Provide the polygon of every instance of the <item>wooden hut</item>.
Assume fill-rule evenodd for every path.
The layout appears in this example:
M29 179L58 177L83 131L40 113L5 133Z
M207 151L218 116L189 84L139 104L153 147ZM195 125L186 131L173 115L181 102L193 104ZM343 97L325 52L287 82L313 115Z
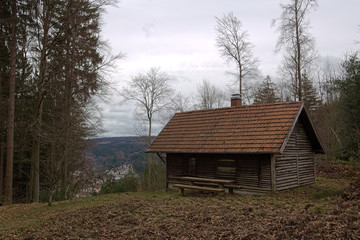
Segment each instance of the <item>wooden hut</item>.
M179 181L179 177L188 176L211 179L225 179L232 180L239 192L248 193L262 193L287 189L305 185L314 184L315 180L314 161L314 153L325 153L308 114L302 102L287 102L268 104L241 106L241 100L234 98L230 107L208 110L203 110L178 113L174 116L155 139L145 152L150 153L156 153L166 161L166 186L170 187Z

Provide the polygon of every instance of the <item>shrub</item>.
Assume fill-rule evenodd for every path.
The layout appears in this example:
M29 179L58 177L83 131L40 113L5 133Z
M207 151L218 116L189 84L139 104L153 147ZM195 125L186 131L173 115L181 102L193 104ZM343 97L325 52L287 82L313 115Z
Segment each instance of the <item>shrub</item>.
M326 189L322 189L314 193L313 196L315 199L319 199L326 198L332 196L336 196L341 195L342 191L340 190L328 188L324 188Z
M165 164L161 162L152 161L150 168L150 184L149 183L149 168L147 168L141 177L140 180L141 191L163 191L165 188L165 181L166 171ZM149 186L150 185L150 189Z
M129 174L124 177L124 178L117 180L113 179L113 178L105 182L103 186L102 186L100 190L100 194L118 193L125 192L137 192L138 180L133 174Z

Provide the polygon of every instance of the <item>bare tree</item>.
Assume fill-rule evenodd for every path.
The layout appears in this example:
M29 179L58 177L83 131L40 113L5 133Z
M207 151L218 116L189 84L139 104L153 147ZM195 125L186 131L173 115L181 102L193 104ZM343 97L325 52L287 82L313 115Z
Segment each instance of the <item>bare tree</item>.
M178 112L183 112L191 110L191 107L190 98L183 95L184 94L178 93L177 93L173 99L173 100L161 113L160 120L163 125L167 124L174 114Z
M190 106L190 100L189 98L185 96L180 93L177 93L174 98L172 103L169 108L169 109L172 113L181 112L189 111L191 107Z
M277 42L275 51L278 53L283 49L285 50L284 58L282 62L281 71L290 78L293 83L294 92L294 100L302 100L303 96L302 85L302 75L304 70L309 67L311 63L313 63L317 56L315 49L315 40L309 32L310 27L310 23L307 19L307 16L310 10L315 10L318 6L317 0L290 0L290 3L286 4L280 4L282 10L282 14L278 19L274 19L272 23L273 26L277 25L277 30L280 34Z
M253 46L248 40L248 35L247 31L242 30L242 25L241 21L234 16L232 11L221 18L216 17L217 25L216 29L217 35L217 46L219 49L221 56L225 59L227 63L234 63L236 67L236 73L232 73L237 77L236 83L237 81L239 84L239 88L240 98L242 98L242 84L244 79L257 75L259 60L253 56L253 51L252 53Z
M223 107L225 102L225 93L221 90L217 88L208 81L207 80L203 80L201 84L197 86L197 91L195 107L197 109L210 109Z
M170 87L169 83L170 79L166 73L160 72L160 68L152 68L145 74L139 74L131 79L131 81L127 82L128 86L123 88L122 92L120 94L126 101L130 101L135 102L139 110L146 115L148 122L148 144L152 143L151 142L152 126L154 115L158 113L172 102L173 89Z
M327 104L335 101L339 99L339 94L338 90L336 86L336 80L341 79L341 71L342 71L340 63L338 59L330 59L328 56L326 59L322 59L318 65L316 71L315 76L317 80L317 88L319 93L320 101Z
M292 96L290 91L291 87L290 87L288 82L283 79L281 79L276 83L276 87L279 98L279 101L286 102L291 101L291 96Z
M172 96L174 91L169 84L170 79L166 73L161 72L159 68L152 68L145 74L139 74L128 81L127 86L123 88L120 94L127 101L131 101L137 104L137 109L144 115L145 115L148 123L148 134L147 143L151 144L152 127L154 115L158 114L162 110L164 109L173 101ZM149 154L148 163L148 176L149 178L148 183L149 191L151 188L151 159Z

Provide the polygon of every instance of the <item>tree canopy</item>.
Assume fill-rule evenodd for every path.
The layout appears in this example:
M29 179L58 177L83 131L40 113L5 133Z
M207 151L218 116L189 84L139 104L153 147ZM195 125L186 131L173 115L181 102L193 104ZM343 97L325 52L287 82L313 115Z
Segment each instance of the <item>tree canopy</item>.
M344 157L351 157L359 159L360 155L360 87L360 63L359 52L351 55L343 62L342 66L345 72L344 78L337 81L337 84L340 90L340 110L342 118L343 123L342 127L343 129L342 140L342 144L344 155Z

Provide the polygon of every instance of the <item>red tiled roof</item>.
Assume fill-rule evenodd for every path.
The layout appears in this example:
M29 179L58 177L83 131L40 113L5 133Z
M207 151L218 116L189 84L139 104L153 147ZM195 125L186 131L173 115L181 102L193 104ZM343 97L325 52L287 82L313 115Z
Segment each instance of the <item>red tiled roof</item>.
M288 102L286 103L280 103L242 106L177 113L169 122L145 152L199 153L272 153L279 152L284 142L303 108L302 102Z

